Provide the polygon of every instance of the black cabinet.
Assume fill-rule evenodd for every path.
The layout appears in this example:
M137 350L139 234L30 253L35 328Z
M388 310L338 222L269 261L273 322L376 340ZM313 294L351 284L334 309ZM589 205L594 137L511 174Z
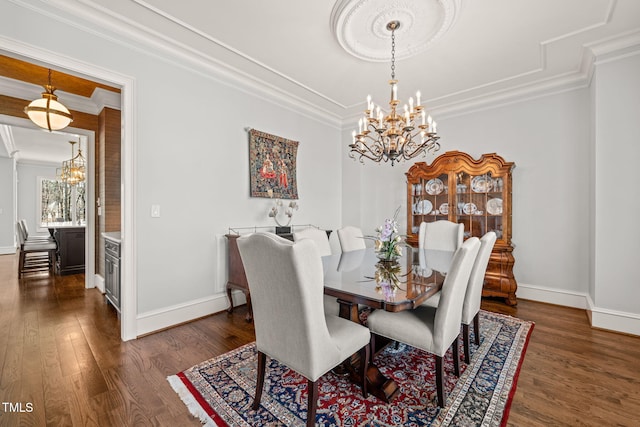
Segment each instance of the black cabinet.
M61 275L84 273L85 269L85 227L61 227L50 230L57 243L56 272Z
M112 304L117 311L120 312L120 242L105 238L105 296L107 301Z

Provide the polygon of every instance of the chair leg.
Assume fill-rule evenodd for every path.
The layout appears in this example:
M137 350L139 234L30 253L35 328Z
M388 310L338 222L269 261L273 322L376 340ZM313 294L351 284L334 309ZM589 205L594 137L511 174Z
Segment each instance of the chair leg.
M261 396L263 388L266 366L266 354L262 352L258 351L258 367L256 383L256 389L254 401L252 405L252 410L256 410L260 407Z
M445 397L446 399L443 382L444 376L444 371L443 356L436 356L436 379L437 399L437 403L439 407L444 407Z
M371 333L370 338L370 360L372 361L376 353L375 352L375 334L373 333Z
M307 423L306 423L307 427L315 427L316 410L318 395L318 385L316 381L308 380L308 400Z
M453 360L454 368L454 373L458 378L460 375L460 368L459 347L459 341L457 335L452 345Z
M469 345L470 347L469 338L469 325L465 324L463 324L463 339L464 353L464 357L465 363L469 364L470 362L470 354Z
M362 383L361 385L363 396L366 399L368 395L367 378L367 372L370 361L370 345L366 345L360 350L361 356L361 369Z
M24 250L21 249L20 251L19 258L19 262L18 277L21 278L24 268L25 258L25 254Z
M473 321L474 323L475 344L479 346L480 344L480 332L479 315L479 311L474 317Z

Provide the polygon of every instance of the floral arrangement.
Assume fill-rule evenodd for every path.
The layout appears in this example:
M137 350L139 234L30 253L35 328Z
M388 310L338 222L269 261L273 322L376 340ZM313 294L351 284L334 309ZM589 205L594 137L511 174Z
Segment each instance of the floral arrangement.
M392 219L386 219L383 225L376 229L376 236L369 236L367 237L375 239L374 246L375 251L379 259L387 261L394 260L401 256L402 256L402 247L406 244L403 239L402 235L398 234L397 216L401 207L398 207Z

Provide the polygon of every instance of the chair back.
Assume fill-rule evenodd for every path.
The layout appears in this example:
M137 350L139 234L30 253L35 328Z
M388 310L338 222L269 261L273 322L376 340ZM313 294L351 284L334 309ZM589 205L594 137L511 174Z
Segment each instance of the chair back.
M18 239L18 243L22 246L25 242L26 240L26 236L21 223L19 220L16 224L16 231Z
M327 235L326 231L319 229L310 227L293 233L294 239L296 242L304 239L308 239L313 241L316 245L320 256L327 256L332 254L328 236Z
M254 233L236 239L245 270L252 300L257 349L270 357L274 358L303 375L308 379L314 381L326 372L327 359L332 361L332 367L340 363L340 351L330 337L325 318L323 304L324 287L322 262L316 246L310 239L303 239L297 242L292 242L271 233Z
M435 315L434 326L434 353L440 356L444 355L455 339L459 335L464 297L471 272L480 247L480 240L476 237L470 237L456 252L442 287L440 299Z
M464 300L462 315L462 323L469 325L480 309L483 284L484 284L484 278L492 250L496 241L497 237L495 232L491 231L483 236L480 240L481 245L473 267L470 276Z
M337 232L342 252L348 252L356 250L365 249L366 247L364 236L361 229L357 227L351 226L346 226L337 230Z
M419 241L418 239L419 248L451 251L455 251L462 245L464 232L464 225L445 220L440 220L432 222L421 222L419 230Z
M23 235L26 241L29 237L29 233L27 223L25 219L21 219L19 222L22 229Z

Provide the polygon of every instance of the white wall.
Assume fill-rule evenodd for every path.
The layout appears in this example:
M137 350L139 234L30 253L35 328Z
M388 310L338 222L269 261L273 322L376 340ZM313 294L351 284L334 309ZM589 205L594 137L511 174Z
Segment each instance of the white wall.
M594 241L595 263L594 289L591 294L596 310L603 309L632 314L640 324L640 276L637 269L640 264L640 228L638 224L640 209L640 192L638 188L638 161L640 157L640 145L638 137L640 133L640 51L633 55L599 62L596 69L594 101L596 113L595 138L595 237ZM640 334L640 325L630 333Z
M483 154L495 152L516 165L513 175L513 236L515 264L514 273L519 286L528 285L582 294L588 290L588 184L589 180L588 155L589 129L587 125L589 117L589 94L587 90L576 90L570 92L531 100L451 118L438 118L441 152L460 150L478 158ZM404 174L414 162L394 165L356 164L345 162L345 174L354 174L353 169L360 168L362 186L350 189L343 185L345 201L358 197L364 230L370 234L383 218L379 213L389 216L398 204L402 204L402 224L406 230L406 180ZM417 159L431 164L435 155Z
M15 253L16 245L15 234L14 210L13 206L14 200L13 158L0 157L0 254L4 254Z
M135 133L133 141L124 141L134 148L135 235L124 237L135 240L137 303L138 318L146 324L137 333L144 333L206 313L190 311L188 307L217 299L223 304L218 310L227 307L222 292L226 279L226 245L223 236L230 227L275 225L267 215L272 201L249 197L249 164L247 126L300 142L298 153L298 181L300 210L295 213L294 224L312 223L325 228L335 229L341 224L340 169L341 151L339 126L301 115L280 101L253 94L218 80L213 70L140 44L119 34L105 32L105 36L97 35L95 27L75 18L71 26L7 1L0 1L0 35L81 62L135 79ZM150 218L151 204L161 205L161 218Z

